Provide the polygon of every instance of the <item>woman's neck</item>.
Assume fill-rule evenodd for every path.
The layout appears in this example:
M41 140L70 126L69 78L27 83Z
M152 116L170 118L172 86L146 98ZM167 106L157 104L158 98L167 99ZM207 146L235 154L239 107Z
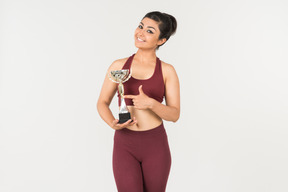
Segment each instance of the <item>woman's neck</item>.
M148 50L138 49L137 53L136 51L135 57L141 61L141 63L146 63L152 60L153 61L155 60L157 56L156 57L156 53L155 50Z

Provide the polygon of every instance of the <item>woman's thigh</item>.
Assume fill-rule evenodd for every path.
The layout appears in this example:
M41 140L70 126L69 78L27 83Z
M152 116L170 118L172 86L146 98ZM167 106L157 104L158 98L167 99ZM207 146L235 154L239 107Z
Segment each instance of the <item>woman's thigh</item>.
M168 179L170 171L171 163L171 157L167 136L165 131L162 135L162 133L155 138L154 139L150 144L150 149L145 150L147 154L146 155L142 162L142 168L144 180L144 191L147 192L165 192L166 186Z
M140 162L125 148L125 145L121 144L121 142L114 142L113 155L113 171L116 184L118 191L119 192L143 192L143 183L142 170Z

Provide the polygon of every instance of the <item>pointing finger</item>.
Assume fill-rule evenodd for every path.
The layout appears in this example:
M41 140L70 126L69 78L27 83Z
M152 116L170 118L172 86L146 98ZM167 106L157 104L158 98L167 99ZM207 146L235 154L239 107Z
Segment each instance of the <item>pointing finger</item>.
M142 88L142 85L140 85L139 88L139 94L145 93L144 92Z

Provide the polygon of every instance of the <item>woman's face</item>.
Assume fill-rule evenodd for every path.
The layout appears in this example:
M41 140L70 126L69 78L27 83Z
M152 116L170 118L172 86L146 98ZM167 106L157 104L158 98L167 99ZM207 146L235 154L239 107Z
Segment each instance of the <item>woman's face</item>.
M158 46L159 45L163 44L166 40L167 39L163 39L159 40L160 31L158 26L158 22L155 21L149 18L144 18L140 23L138 27L136 28L134 37L135 41L135 45L137 48L146 49L156 49Z

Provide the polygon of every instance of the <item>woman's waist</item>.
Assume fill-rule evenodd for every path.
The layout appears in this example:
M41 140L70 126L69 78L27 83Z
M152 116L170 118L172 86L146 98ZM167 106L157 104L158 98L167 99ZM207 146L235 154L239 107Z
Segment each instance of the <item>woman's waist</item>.
M139 110L134 108L134 106L127 106L128 109L131 115L132 120L135 117L137 121L137 123L131 126L129 126L126 128L132 130L137 131L143 131L152 129L162 124L162 120L160 117L150 110L146 109L147 110Z
M146 127L139 128L138 126L134 127L133 126L124 128L123 130L122 128L122 132L133 134L140 134L142 135L147 134L145 135L151 134L155 134L165 132L164 125L162 121L159 124L155 125L151 125L151 127L148 127L144 128Z
M166 137L167 137L166 131L164 127L163 122L161 122L160 125L151 128L146 130L136 130L125 128L119 130L115 130L114 139L114 141L119 143L120 142L123 144L129 144L127 145L136 147L140 145L142 146L144 144L146 149L147 145L147 144L151 143L151 139L161 140L161 138Z
M146 123L148 122L143 123L145 122L139 122L137 119L137 123L131 126L125 127L128 129L134 131L146 131L151 130L161 125L162 124L164 123L161 121L156 122L156 121L151 123L151 122Z

